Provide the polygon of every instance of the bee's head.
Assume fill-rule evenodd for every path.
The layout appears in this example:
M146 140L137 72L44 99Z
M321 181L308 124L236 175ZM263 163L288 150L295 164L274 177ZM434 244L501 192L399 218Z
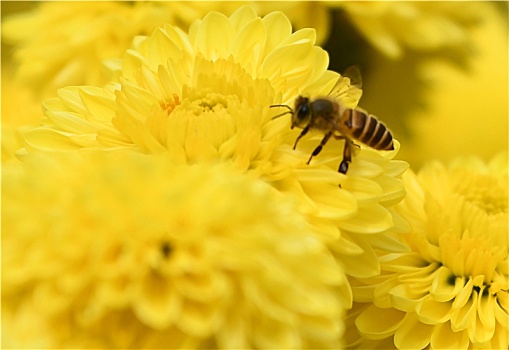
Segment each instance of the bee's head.
M308 97L298 96L295 101L295 110L292 115L292 128L296 126L296 127L303 128L309 124L311 120L312 113L311 112L311 107L310 102Z
M309 98L301 96L298 96L295 101L295 108L293 109L287 105L272 105L269 107L283 107L289 109L286 111L273 117L272 119L275 119L287 114L292 114L292 122L291 126L292 130L295 127L304 128L310 122L311 118L311 108Z

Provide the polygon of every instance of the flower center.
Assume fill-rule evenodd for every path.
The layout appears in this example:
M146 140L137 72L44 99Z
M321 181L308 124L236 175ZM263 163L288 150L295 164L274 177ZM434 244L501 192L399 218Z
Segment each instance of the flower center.
M467 181L457 181L455 188L455 192L459 194L468 202L476 206L487 214L492 215L507 213L508 209L508 197L507 182L504 187L504 183L495 177L486 175L480 175L472 176L467 176Z

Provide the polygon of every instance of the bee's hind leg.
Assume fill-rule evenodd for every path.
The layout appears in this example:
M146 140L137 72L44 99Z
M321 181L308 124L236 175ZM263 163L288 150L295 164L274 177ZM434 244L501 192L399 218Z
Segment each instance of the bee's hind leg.
M307 164L309 164L312 158L318 155L321 151L323 147L327 143L329 139L332 135L332 132L328 132L330 133L325 134L324 138L321 141L319 145L315 148L307 162Z
M345 174L347 173L349 165L352 159L352 147L353 143L347 138L345 138L345 141L343 153L343 159L340 164L338 170L338 172Z

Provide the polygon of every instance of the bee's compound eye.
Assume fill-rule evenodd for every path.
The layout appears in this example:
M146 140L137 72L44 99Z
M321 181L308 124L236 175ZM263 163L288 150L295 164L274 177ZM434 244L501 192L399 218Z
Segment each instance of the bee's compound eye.
M304 103L300 105L298 109L297 114L298 119L302 120L308 117L308 116L310 112L310 108L308 103Z

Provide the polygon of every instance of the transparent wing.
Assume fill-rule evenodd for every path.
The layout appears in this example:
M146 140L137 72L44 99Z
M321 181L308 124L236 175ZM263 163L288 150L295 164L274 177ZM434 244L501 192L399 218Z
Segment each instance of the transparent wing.
M328 96L335 99L339 100L345 107L350 108L355 108L362 94L362 80L360 72L359 67L355 65L347 68L340 76Z
M357 65L353 65L349 67L341 74L342 76L350 79L350 84L359 88L359 89L362 88L362 79L359 66Z

